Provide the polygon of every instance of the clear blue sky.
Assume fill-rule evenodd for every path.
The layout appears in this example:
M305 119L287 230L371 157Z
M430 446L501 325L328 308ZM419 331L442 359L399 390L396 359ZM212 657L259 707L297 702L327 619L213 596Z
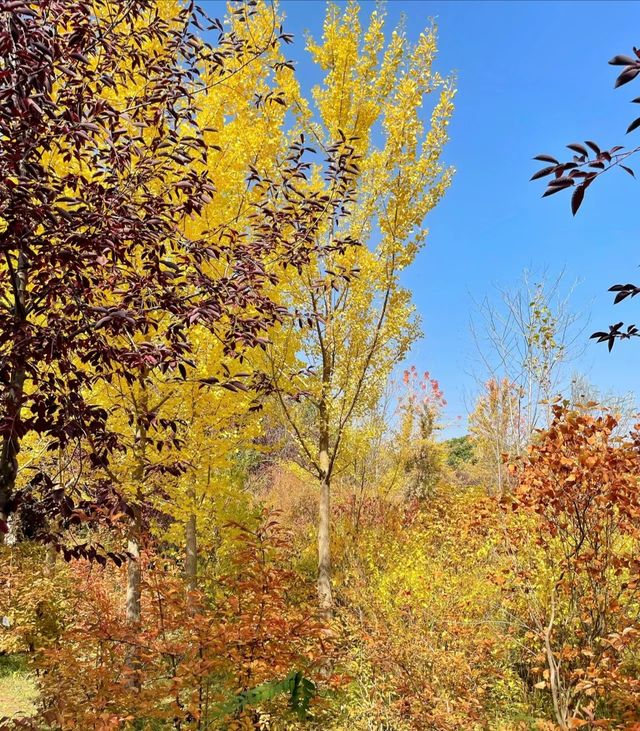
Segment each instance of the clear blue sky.
M568 194L541 200L543 185L527 182L538 165L530 159L541 151L562 156L564 144L591 138L608 147L640 140L640 130L625 139L624 131L638 107L628 102L640 93L639 82L614 90L615 69L606 63L616 53L629 53L634 43L640 46L640 2L513 2L392 0L386 4L390 27L406 14L408 34L414 39L433 16L439 26L439 69L457 74L458 94L446 159L458 169L452 188L427 221L430 232L429 243L403 281L411 289L423 320L424 338L416 344L411 359L420 370L427 369L440 379L450 404L450 417L462 413L476 385L468 372L473 368L474 350L468 324L473 303L494 292L494 286L515 286L524 270L559 272L564 268L566 281L581 280L572 300L576 310L591 312L589 332L619 320L640 322L640 303L626 302L614 308L607 288L613 283L640 280L637 244L640 184L621 171L612 171L590 189L577 219L570 215ZM604 346L590 343L576 367L604 390L640 393L640 340L618 344L611 355ZM325 4L320 0L284 0L281 6L287 17L286 28L297 37L290 53L304 82L310 84L315 76L304 56L304 31L320 36ZM363 12L369 13L375 4L362 1Z

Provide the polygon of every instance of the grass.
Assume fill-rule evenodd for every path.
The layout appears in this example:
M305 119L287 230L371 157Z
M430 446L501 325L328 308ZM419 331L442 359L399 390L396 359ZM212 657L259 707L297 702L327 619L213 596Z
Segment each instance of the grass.
M26 658L22 655L16 654L14 655L0 655L0 718L6 717L13 718L19 716L29 716L34 712L37 693L34 683L27 670Z

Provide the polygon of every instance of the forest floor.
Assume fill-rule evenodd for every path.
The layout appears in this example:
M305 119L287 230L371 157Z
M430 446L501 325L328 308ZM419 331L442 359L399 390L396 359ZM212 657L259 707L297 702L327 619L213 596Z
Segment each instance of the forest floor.
M24 661L21 656L8 655L0 657L0 719L4 717L29 716L35 711L36 688L25 667Z

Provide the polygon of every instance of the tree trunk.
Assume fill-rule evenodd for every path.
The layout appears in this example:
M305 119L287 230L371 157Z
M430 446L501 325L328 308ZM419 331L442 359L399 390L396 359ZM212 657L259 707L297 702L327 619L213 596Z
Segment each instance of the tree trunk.
M10 511L9 504L13 495L18 469L18 459L19 443L17 435L12 431L3 436L0 457L0 522L0 543L4 542L5 532L8 528L7 523ZM6 402L6 415L16 427L19 424L25 377L24 370L14 375L9 386Z
M45 574L48 576L52 576L55 574L57 558L57 552L54 544L48 543L45 550Z
M128 542L127 550L132 556L128 559L127 570L126 616L127 623L131 624L139 624L141 616L141 573L139 544L137 535L132 532Z
M330 525L330 470L328 446L328 434L323 432L320 445L319 462L321 472L320 479L318 538L318 572L317 587L320 610L328 618L332 617L334 604L331 583Z
M148 395L145 381L148 372L144 371L140 379L141 392L140 405L136 404L136 443L134 448L135 460L135 465L132 472L132 478L136 487L136 504L133 510L127 549L130 556L127 563L126 620L127 624L134 628L139 627L141 620L142 573L140 555L140 548L142 537L142 507L144 494L143 485L147 441ZM130 647L127 654L126 663L131 675L129 682L132 687L139 691L142 685L142 664L140 660L140 649L135 641Z
M8 516L4 510L0 509L0 546L4 545L6 537L6 532L8 532Z
M14 487L17 474L17 455L19 450L18 437L13 431L4 435L2 443L2 450L0 458L0 496L8 500ZM24 369L20 368L12 376L7 390L6 403L6 415L16 427L20 419L22 402L26 375ZM4 503L0 503L0 510L4 510Z
M128 542L127 549L130 555L127 565L126 616L126 623L133 628L139 627L141 619L141 582L142 572L140 563L139 522L137 518L134 520ZM141 687L142 676L141 678L142 665L140 658L140 649L135 640L126 651L126 665L131 675L126 684L139 691ZM136 640L135 635L132 639Z
M139 624L141 615L141 582L140 543L142 536L142 520L141 509L144 493L143 488L147 441L147 421L149 409L146 381L148 372L145 368L140 377L140 403L135 405L136 431L136 443L134 448L135 464L132 474L133 481L136 486L136 503L130 531L127 550L131 556L128 561L127 569L126 620L132 624Z
M196 522L196 518L195 514L191 514L188 519L185 525L185 577L188 591L191 592L195 591L197 587L197 545Z

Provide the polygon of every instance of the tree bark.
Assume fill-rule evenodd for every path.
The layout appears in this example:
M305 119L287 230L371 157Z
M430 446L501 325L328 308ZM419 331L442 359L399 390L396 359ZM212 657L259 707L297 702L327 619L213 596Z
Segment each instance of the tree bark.
M11 431L3 436L0 454L0 520L6 524L10 514L9 503L13 495L18 469L18 461L17 457L20 447L17 429L20 420L26 376L24 360L18 357L14 363L6 398L6 411L3 416L10 418L12 426ZM17 337L27 319L29 261L21 244L17 257L17 266L13 263L11 255L6 253L6 263L13 293L12 315L17 322L14 332ZM10 61L8 67L10 72L15 71L20 61L16 54L15 47L9 54ZM14 92L25 97L30 96L21 84L17 84ZM24 173L26 156L17 163L20 173ZM4 526L0 526L0 545L5 542ZM10 38L10 24L7 16L5 28ZM28 147L28 141L24 139L25 147Z
M319 514L318 533L318 572L317 587L320 610L329 619L333 614L334 603L331 584L330 520L330 469L328 431L323 429L321 433L319 455L320 477Z
M48 576L53 576L56 570L57 556L57 552L55 546L50 543L46 545L45 554L45 574Z
M127 549L130 555L127 566L126 620L132 624L139 624L141 615L141 582L140 545L142 534L142 520L141 509L144 493L143 488L147 441L147 421L149 409L146 381L148 373L145 369L140 377L140 385L141 389L140 402L135 404L136 434L134 452L136 460L132 475L133 480L136 487L136 503L129 536Z
M18 469L19 439L14 430L20 420L21 408L24 389L25 373L22 369L14 373L9 386L6 401L7 416L15 427L12 431L4 435L0 455L0 519L6 523L10 513L9 504L14 492ZM4 542L4 531L0 529L0 542Z
M193 593L197 588L197 547L196 518L195 514L191 514L187 520L185 526L185 577L188 591Z
M127 567L126 619L129 624L139 624L141 617L141 579L140 550L137 536L132 533L128 541L127 551L132 555L128 560Z
M141 585L142 571L140 561L140 535L139 531L140 523L137 512L132 526L127 546L127 550L130 555L127 565L126 616L126 623L133 628L139 627L141 619ZM130 678L127 682L133 689L141 690L141 674L142 664L140 660L140 649L135 642L127 649L126 664L131 674Z

